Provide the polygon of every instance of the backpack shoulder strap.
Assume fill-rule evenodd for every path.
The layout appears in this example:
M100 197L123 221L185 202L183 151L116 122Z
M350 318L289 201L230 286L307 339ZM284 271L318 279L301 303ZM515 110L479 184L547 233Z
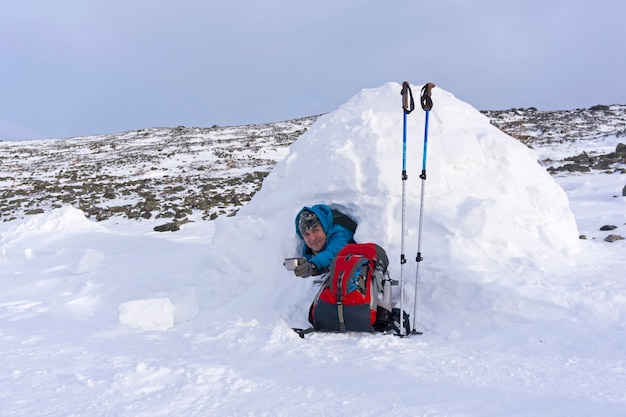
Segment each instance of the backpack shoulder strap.
M333 223L341 226L349 230L353 233L355 233L358 225L352 218L336 209L332 209Z

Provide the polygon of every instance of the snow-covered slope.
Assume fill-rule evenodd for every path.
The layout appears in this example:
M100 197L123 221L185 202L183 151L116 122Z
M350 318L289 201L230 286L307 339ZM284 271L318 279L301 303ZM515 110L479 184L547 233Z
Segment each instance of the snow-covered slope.
M417 110L409 116L407 147L408 155L405 305L412 315L414 290L418 293L417 326L425 334L405 338L376 334L313 334L301 340L289 326L306 326L306 313L316 288L311 279L299 279L282 268L282 258L295 254L293 217L302 206L322 201L336 205L360 221L356 240L378 242L389 251L393 279L400 276L402 117L398 83L362 91L335 111L321 117L290 147L249 203L234 216L203 222L197 213L175 233L155 233L150 228L160 219L129 220L118 216L96 223L71 205L0 224L0 369L0 404L4 415L202 416L211 415L284 416L298 415L383 416L621 415L625 406L626 366L623 355L626 319L623 254L625 241L604 242L607 233L619 234L624 225L623 198L612 191L623 176L617 172L550 176L536 161L536 153L494 128L486 117L442 88L434 88L430 125L420 281L415 288L415 264L424 114ZM598 231L598 223L616 225L613 231Z

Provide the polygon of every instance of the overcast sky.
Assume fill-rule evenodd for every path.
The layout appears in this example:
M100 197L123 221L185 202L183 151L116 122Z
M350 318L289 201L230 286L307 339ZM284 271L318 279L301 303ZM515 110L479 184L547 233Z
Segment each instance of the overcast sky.
M541 110L581 108L599 104L626 104L626 0L430 0L323 0L309 1L287 0L0 0L0 140L55 138L108 133L154 127L238 125L285 120L333 111L362 89L377 87L388 81L408 81L413 84L434 83L480 110L535 106Z

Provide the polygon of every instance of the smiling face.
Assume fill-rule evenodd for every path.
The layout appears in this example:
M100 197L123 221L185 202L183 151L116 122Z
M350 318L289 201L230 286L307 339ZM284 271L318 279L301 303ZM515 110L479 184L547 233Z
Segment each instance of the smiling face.
M303 232L302 236L307 246L315 253L320 252L323 248L325 244L326 240L326 235L322 227L317 225Z

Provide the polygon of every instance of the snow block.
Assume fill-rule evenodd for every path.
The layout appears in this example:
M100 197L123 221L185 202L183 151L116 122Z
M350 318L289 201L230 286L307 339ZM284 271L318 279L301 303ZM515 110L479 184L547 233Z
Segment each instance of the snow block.
M120 323L145 330L166 330L171 328L177 323L190 320L199 314L199 308L197 296L194 288L185 288L168 295L145 299L130 300L119 305L119 317Z
M169 298L163 297L164 298L143 299L133 300L122 303L119 307L119 317L120 323L128 325L135 328L140 328L144 330L166 330L174 326L174 306Z

